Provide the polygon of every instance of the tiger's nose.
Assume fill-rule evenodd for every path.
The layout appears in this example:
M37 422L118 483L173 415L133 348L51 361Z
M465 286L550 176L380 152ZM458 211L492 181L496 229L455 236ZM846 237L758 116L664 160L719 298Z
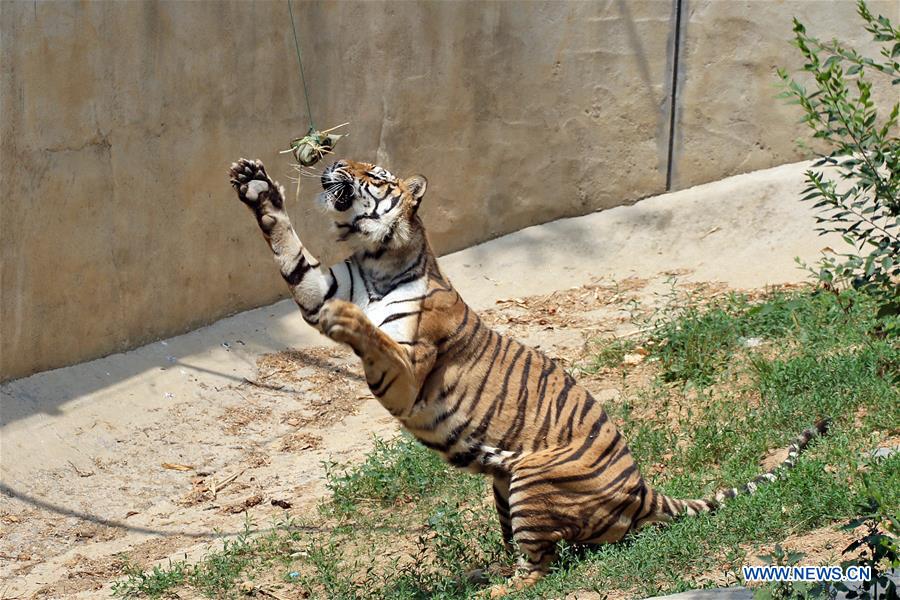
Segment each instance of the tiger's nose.
M347 167L348 163L344 160L337 160L327 167L324 172L325 174L331 173L336 170L342 169Z
M324 170L321 177L321 183L324 188L329 182L334 182L333 173L337 170L345 168L348 164L343 160L338 160L333 163L326 168Z

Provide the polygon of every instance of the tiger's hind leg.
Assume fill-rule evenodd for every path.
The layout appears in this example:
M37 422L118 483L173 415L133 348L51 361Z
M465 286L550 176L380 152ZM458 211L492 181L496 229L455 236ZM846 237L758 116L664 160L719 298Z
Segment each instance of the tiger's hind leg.
M520 589L533 585L546 575L557 556L557 543L562 540L577 543L602 543L620 540L646 507L645 486L624 443L615 433L607 439L603 429L599 428L598 440L605 441L592 448L581 445L545 449L510 462L509 506L512 536L523 556L519 573L504 586L496 586L491 591L492 598L505 595L510 587Z
M501 598L513 590L520 590L533 585L546 574L557 557L557 542L570 537L571 528L566 525L566 518L562 512L557 512L553 507L557 504L552 496L557 492L543 484L534 485L543 478L539 475L537 480L528 476L542 472L546 463L557 457L556 453L545 451L529 455L520 460L513 461L516 470L504 479L495 475L494 486L495 504L497 508L505 543L511 538L521 555L517 572L506 584L496 585L489 590L490 598Z
M499 598L508 594L511 590L522 590L535 584L549 572L550 567L557 557L557 543L564 536L552 532L544 532L551 535L536 537L521 537L514 534L513 537L522 555L520 559L516 575L506 583L493 586L488 592L490 598Z
M509 489L510 479L508 474L498 474L493 477L493 494L495 506L498 515L504 546L507 552L513 552L513 547L512 526L510 517L509 494Z

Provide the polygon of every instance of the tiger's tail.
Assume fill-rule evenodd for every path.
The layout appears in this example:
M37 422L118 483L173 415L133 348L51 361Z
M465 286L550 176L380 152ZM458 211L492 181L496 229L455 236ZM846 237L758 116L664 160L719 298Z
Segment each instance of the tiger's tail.
M720 490L711 497L702 499L683 499L673 498L657 492L657 512L654 521L668 521L680 516L691 516L706 512L714 511L728 500L743 494L753 494L760 485L777 480L785 475L788 470L794 467L799 456L813 439L826 435L831 421L828 417L817 420L813 426L804 430L788 447L787 458L775 467L753 479L740 488L730 488Z

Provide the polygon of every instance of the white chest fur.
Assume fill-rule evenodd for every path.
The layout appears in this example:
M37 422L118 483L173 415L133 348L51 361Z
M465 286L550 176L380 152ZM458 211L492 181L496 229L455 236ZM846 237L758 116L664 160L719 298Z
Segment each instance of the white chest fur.
M400 285L383 298L369 303L362 307L369 320L395 341L400 342L407 342L413 340L419 320L421 304L427 285L427 280L424 276L416 280Z

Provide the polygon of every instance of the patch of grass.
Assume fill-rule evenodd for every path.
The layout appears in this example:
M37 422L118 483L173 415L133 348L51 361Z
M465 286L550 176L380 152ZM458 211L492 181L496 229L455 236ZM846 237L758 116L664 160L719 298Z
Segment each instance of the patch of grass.
M123 570L127 578L115 582L112 587L114 596L129 598L139 597L160 598L170 590L183 584L186 578L185 571L185 563L180 561L174 562L170 561L167 567L155 566L147 572L138 566L126 561Z
M449 467L434 454L406 434L391 440L375 439L375 447L361 464L327 465L328 486L333 495L319 505L320 513L335 520L337 526L331 535L310 539L309 563L298 566L302 574L296 581L308 595L324 598L469 598L477 590L465 575L496 560L501 554L502 542L486 479Z
M845 347L870 341L872 329L877 323L871 298L851 292L840 295L824 292L793 294L775 291L762 303L753 303L744 295L730 294L705 305L690 297L677 300L651 317L653 329L648 346L662 363L664 381L681 381L708 386L720 377L734 354L743 347L752 347L759 343L782 344L785 352L792 347L800 347L808 351L831 347Z
M576 375L580 373L593 374L598 372L602 369L620 367L623 363L625 355L633 351L637 345L634 340L621 338L607 338L596 340L592 343L591 354L589 360L576 366Z
M113 596L124 598L169 598L178 589L188 588L208 598L235 598L240 596L239 585L255 573L269 568L276 563L285 563L296 549L300 529L295 521L288 519L276 522L268 532L261 534L253 534L253 524L249 519L245 522L244 531L233 538L222 538L220 549L210 551L199 561L192 563L186 560L170 561L166 567L156 566L146 571L128 562L126 556L125 577L112 585Z
M880 442L900 432L900 396L895 365L900 365L898 340L880 337L873 328L874 304L861 295L801 293L773 293L758 303L736 294L702 306L692 300L657 320L657 327L642 344L659 361L660 376L645 386L627 390L609 408L652 484L679 497L703 497L722 487L740 485L761 472L760 461L771 449L784 447L802 429L824 414L835 419L829 437L815 441L788 475L748 496L739 496L714 514L682 519L665 528L648 528L618 544L588 549L565 546L553 572L532 589L514 594L516 598L562 597L579 589L639 598L710 584L709 574L719 573L718 583L739 584L737 574L759 545L781 541L790 535L846 521L865 497L876 496L887 511L900 508L900 455L874 459L867 453ZM466 578L468 570L487 567L489 579L501 582L515 561L504 552L486 480L454 470L407 436L393 440L380 441L361 464L327 466L330 497L321 504L316 530L283 523L268 534L241 537L193 564L179 563L145 572L133 569L115 588L122 597L160 597L174 589L189 588L208 597L234 597L241 582L267 581L288 597L305 594L317 598L466 599L485 587ZM619 365L626 345L601 348L591 365ZM650 473L647 465L663 465Z
M372 508L384 508L414 501L420 503L437 497L464 497L484 490L483 479L468 475L444 463L437 454L429 450L406 434L392 440L387 441L375 438L373 449L361 464L353 465L334 463L326 463L327 488L333 493L330 501L322 504L320 508L326 515L348 517L358 512L361 507Z
M703 385L711 383L731 353L738 344L739 332L733 312L735 307L729 304L705 310L698 306L692 305L684 309L676 319L659 323L652 338L654 355L660 359L663 367L663 380L668 381L691 381Z

